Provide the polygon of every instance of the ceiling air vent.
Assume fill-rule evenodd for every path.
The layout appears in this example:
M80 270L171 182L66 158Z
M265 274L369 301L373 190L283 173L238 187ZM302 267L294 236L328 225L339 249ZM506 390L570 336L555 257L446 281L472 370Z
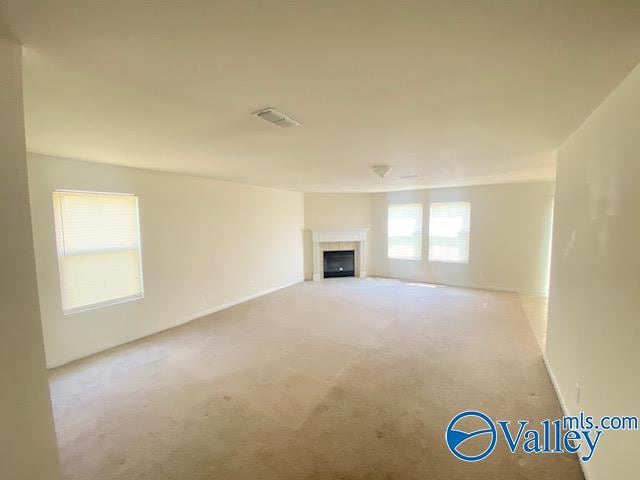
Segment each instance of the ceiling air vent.
M251 114L265 121L273 124L282 128L286 128L293 127L301 125L301 123L282 113L272 108L266 108L255 112Z

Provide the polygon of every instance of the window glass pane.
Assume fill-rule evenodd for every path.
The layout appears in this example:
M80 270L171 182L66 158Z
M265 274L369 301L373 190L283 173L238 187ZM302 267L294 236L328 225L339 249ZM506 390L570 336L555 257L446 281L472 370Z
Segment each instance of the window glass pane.
M422 205L418 204L404 204L400 205L390 205L388 211L388 257L391 258L421 260L422 241Z
M137 197L133 195L73 192L57 192L53 194L62 302L65 313L88 307L111 303L120 300L142 296L143 288L142 280Z
M468 263L469 259L470 210L470 202L447 202L445 203L432 203L430 209L429 236L429 261L461 263Z

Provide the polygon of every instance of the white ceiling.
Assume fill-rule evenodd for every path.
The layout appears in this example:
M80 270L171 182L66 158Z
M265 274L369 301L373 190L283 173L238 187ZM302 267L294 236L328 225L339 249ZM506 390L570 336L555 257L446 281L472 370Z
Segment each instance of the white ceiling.
M36 152L108 163L207 176L262 185L308 191L375 191L416 187L492 183L554 178L555 149L640 61L640 2L636 0L428 1L323 0L311 1L193 0L189 1L75 0L0 0L6 32L25 44L24 86L28 150ZM304 124L299 128L281 129L249 115L264 106L276 107ZM394 170L383 182L368 170L374 164L391 164ZM403 180L398 177L414 174L419 177Z

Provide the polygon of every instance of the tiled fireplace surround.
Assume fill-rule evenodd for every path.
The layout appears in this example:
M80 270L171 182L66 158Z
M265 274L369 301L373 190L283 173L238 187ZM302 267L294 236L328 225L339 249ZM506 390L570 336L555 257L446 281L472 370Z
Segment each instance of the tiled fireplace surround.
M367 229L363 228L356 228L352 229L328 230L312 230L313 252L313 281L323 280L324 275L323 268L323 255L324 251L346 250L354 250L355 274L358 277L367 277L366 267Z

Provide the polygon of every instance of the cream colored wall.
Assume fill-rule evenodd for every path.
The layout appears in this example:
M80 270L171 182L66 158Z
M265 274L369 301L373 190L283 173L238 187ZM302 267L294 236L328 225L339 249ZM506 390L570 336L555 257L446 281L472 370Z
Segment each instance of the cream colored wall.
M228 304L303 280L302 240L304 216L303 194L299 193L230 183L195 177L141 170L29 154L29 171L34 235L41 309L48 366L55 366L185 322ZM55 189L126 192L138 194L139 201L145 299L64 316L61 305L51 196Z
M304 197L305 215L305 236L304 240L305 250L304 255L305 279L310 280L313 274L313 258L311 229L371 228L373 219L373 211L372 194L360 193L305 193ZM371 257L369 248L366 261L367 269L370 270ZM369 232L369 240L371 237L371 232Z
M560 395L568 411L573 414L581 410L596 417L603 415L640 415L640 350L638 346L640 331L640 140L638 133L640 126L640 68L636 68L630 75L559 149L548 331L546 357ZM584 466L591 480L628 479L640 478L637 455L640 450L640 432L605 432L593 459ZM581 392L578 404L576 383L580 385Z
M554 184L549 182L511 184L453 188L431 189L374 194L372 234L372 267L369 271L375 275L435 283L533 293L545 293L547 289L550 235ZM428 262L428 235L430 202L467 201L471 203L470 257L469 264ZM388 206L395 203L421 203L423 207L423 242L422 260L418 261L387 258L387 216Z
M59 478L56 442L52 419L39 308L28 193L21 80L21 47L9 41L0 38L0 191L2 195L0 203L0 217L3 226L0 241L2 260L0 272L0 478L15 480L54 480Z

